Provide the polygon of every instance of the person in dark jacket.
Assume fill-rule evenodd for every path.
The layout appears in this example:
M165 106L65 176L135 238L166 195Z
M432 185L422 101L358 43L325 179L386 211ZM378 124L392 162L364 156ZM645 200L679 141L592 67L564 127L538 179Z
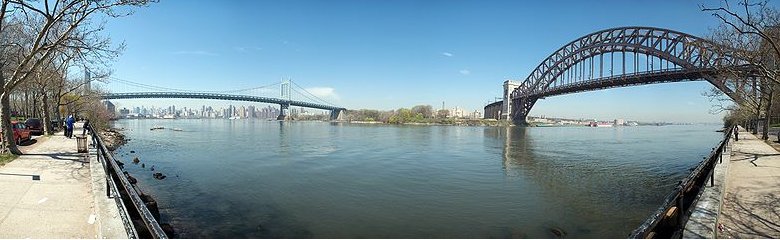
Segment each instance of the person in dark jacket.
M83 130L82 135L85 135L90 127L89 123L89 119L85 119L83 126ZM90 130L91 132L91 129Z

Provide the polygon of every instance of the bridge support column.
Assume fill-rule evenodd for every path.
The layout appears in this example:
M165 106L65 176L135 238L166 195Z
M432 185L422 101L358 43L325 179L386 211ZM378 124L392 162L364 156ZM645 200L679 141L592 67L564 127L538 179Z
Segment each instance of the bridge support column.
M289 114L289 104L280 104L280 108L279 115L277 118L277 120L288 120L290 119Z
M530 110L537 100L538 99L522 98L516 98L511 101L512 106L511 107L513 110L511 114L511 119L513 123L518 126L528 126L527 117Z
M330 111L330 116L329 120L331 121L335 121L340 120L341 112L345 110L343 109L334 109Z

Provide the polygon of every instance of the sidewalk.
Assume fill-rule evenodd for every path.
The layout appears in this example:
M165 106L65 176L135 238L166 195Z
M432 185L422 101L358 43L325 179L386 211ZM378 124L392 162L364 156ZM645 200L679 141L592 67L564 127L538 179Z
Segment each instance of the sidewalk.
M102 168L95 167L96 162L93 157L92 164L86 153L76 153L76 139L67 139L60 132L43 141L37 142L25 149L25 154L0 168L0 238L127 238L122 224L116 213L116 204L112 211L110 203L114 201L105 197L105 190L99 192L92 189L105 182L94 176L102 174ZM73 132L81 134L80 128ZM100 173L94 173L96 168Z
M780 238L780 153L762 140L740 128L739 140L733 143L729 169L726 175L726 189L718 220L717 238Z

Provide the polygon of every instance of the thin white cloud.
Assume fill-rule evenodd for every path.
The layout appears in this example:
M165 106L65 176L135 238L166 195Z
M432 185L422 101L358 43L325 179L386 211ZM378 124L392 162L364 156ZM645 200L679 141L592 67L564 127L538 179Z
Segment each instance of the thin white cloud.
M241 52L258 51L260 51L264 49L260 47L234 47L233 49L236 51Z
M215 53L210 52L201 50L190 51L182 50L184 51L179 51L173 52L173 54L178 55L192 55L211 56L217 56L217 54Z
M305 88L305 90L315 96L323 99L324 100L339 100L340 98L338 94L336 93L334 88L328 87L313 87L309 88Z
M441 53L443 56L450 57L454 56L452 53L448 52L443 52Z
M460 74L465 75L469 75L471 72L470 71L466 69L463 69L459 71Z

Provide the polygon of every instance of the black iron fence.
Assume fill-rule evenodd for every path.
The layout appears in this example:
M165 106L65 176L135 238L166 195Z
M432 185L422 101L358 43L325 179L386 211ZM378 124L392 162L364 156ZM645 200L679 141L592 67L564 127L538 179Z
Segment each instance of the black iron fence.
M706 184L708 179L711 186L714 185L714 171L716 164L722 162L722 155L725 151L734 133L736 127L730 127L724 131L724 138L712 151L687 177L683 179L665 199L662 205L643 223L628 236L631 238L681 238L686 224Z
M129 237L132 238L168 238L161 226L147 207L147 203L143 201L142 196L137 189L133 186L112 154L108 149L96 131L90 131L92 138L92 142L97 150L97 159L101 163L106 174L106 184L107 189L106 193L109 198L115 199L117 205Z

